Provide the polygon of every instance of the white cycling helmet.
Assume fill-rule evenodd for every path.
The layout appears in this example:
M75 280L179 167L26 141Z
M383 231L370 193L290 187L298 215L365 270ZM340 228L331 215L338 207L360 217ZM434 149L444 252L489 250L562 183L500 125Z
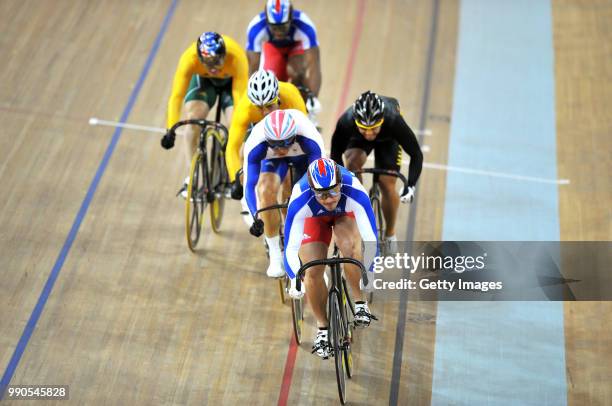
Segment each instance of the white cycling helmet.
M259 70L254 72L249 79L247 93L249 99L255 106L263 106L268 105L278 98L279 90L278 80L272 71Z

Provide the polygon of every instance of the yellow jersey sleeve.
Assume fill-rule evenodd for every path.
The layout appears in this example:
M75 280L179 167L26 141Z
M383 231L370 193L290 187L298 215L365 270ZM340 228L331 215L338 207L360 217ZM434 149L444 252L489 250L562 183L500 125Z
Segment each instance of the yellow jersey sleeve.
M255 123L264 118L259 108L252 104L245 93L234 109L229 131L228 141L226 149L226 164L228 171L230 181L234 181L236 172L243 166L240 158L240 149L243 143L245 135L251 123Z
M167 117L167 129L173 126L180 118L182 103L189 85L192 75L197 72L198 65L201 65L196 53L196 45L194 41L191 46L184 51L181 57L176 71L174 77L171 95L168 102Z
M245 134L248 129L250 124L254 124L260 121L264 118L260 109L251 103L245 93L235 107L229 131L229 136L226 151L226 163L230 180L234 182L236 172L242 167L242 163L240 159L240 149L243 143ZM299 91L293 84L284 82L279 82L279 91L280 109L297 109L307 115L306 107Z

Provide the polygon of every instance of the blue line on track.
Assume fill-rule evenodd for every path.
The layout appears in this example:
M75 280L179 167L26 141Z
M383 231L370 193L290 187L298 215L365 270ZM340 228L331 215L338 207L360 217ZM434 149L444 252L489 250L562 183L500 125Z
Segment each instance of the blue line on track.
M11 380L30 339L59 274L68 255L93 198L97 188L121 135L122 129L118 127L115 132L87 192L63 246L19 340L0 382L0 401ZM125 124L148 73L176 8L179 0L173 0L167 12L157 36L136 84L121 117L120 122Z

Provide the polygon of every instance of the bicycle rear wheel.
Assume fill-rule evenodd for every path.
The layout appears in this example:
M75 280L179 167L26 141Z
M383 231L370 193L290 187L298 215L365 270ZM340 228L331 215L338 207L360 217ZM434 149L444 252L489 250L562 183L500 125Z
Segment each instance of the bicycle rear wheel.
M335 365L336 374L339 397L342 404L345 404L346 400L346 364L344 360L345 353L344 348L345 344L345 334L340 305L340 299L338 293L332 290L329 297L329 319L330 323L329 328L329 341L333 354Z
M212 228L214 233L219 233L221 225L225 202L225 195L224 190L226 182L226 169L222 146L219 140L221 136L217 130L213 129L209 129L206 136L207 144L213 144L209 146L211 159L209 160L208 171L210 175L211 195L209 199L211 203L210 208L210 215Z
M193 252L195 252L195 248L200 238L203 219L203 213L207 203L206 198L206 194L208 190L208 181L205 171L206 164L204 155L199 150L193 157L190 170L190 180L187 188L186 211L186 236L189 248Z

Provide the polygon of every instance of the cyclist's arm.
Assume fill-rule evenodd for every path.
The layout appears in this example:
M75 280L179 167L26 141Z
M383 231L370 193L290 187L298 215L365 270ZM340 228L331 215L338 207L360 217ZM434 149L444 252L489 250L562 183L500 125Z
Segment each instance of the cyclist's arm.
M321 78L320 59L319 46L316 27L313 21L302 11L298 12L293 22L296 27L294 39L300 41L304 50L304 54L306 65L306 86L313 92L315 96L318 96L321 84Z
M236 173L241 167L240 150L249 124L248 107L249 100L245 95L238 103L234 111L229 131L228 142L226 150L226 164L230 181L234 181Z
M361 184L354 177L352 186L345 185L342 187L343 191L348 196L346 210L354 213L357 226L365 247L364 256L364 265L367 270L372 271L373 262L375 256L379 255L377 240L377 228L374 213L367 193Z
M253 73L258 70L260 62L261 52L247 51L248 64L249 68L249 76Z
M181 107L190 81L194 71L192 68L192 57L190 49L188 49L183 54L180 59L174 76L172 89L167 108L167 128L171 127L180 120Z
M335 130L332 136L331 141L331 151L330 155L333 160L340 165L344 165L342 156L346 149L348 145L349 139L349 135L345 128L342 124L341 121L344 116L344 114L338 122Z
M284 232L285 238L285 245L284 260L285 270L287 274L291 279L295 278L296 274L300 267L299 251L303 237L305 219L313 214L307 204L309 197L309 189L301 193L300 184L295 184L287 211L287 215Z
M244 192L249 210L253 216L257 210L257 203L256 190L261 168L261 161L265 158L267 150L267 144L264 142L254 146L247 141L244 152L245 157L244 160Z
M321 85L322 77L321 72L320 61L320 57L319 46L305 50L304 54L306 67L305 83L308 88L312 91L314 95L318 97Z
M410 157L410 163L408 173L408 186L415 186L421 174L423 162L423 155L417 140L416 136L412 130L407 124L401 115L398 115L394 122L393 128L390 129L392 133L402 148Z
M250 22L247 28L246 36L247 36L246 46L245 47L248 60L249 76L259 68L261 52L262 52L262 44L269 39L266 28L266 24L265 14L257 14Z

